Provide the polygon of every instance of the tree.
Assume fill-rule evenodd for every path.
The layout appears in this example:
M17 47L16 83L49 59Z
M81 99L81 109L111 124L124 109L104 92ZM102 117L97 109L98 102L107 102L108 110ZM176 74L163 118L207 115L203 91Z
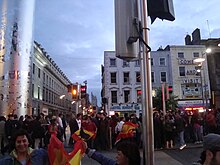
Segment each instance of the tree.
M162 94L162 89L160 88L159 87L156 91L156 95L157 96L153 97L153 107L157 109L157 110L161 110L163 109ZM166 101L165 100L166 107L166 111L169 110L176 111L176 108L178 104L177 100L177 96L176 96L172 94L168 94L170 95L169 98L170 99L165 99ZM165 97L166 95L166 88L165 90Z

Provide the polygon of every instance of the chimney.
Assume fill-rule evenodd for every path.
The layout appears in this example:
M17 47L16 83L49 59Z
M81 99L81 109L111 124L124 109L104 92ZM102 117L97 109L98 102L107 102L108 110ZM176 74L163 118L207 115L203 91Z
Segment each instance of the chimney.
M192 45L191 37L188 33L185 38L185 45Z
M195 45L200 45L201 37L200 33L200 29L197 28L193 31L192 36L192 44Z

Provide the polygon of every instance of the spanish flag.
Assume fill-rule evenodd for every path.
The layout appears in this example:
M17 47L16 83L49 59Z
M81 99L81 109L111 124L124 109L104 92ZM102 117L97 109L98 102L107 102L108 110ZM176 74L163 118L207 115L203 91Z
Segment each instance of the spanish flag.
M80 161L82 157L85 152L83 145L83 141L77 141L74 146L74 150L70 153L68 153L65 151L63 143L55 136L57 135L52 135L50 141L49 145L48 146L48 153L50 164L51 165L80 165Z
M83 129L79 129L81 130L77 130L72 136L72 137L74 141L85 140L86 141L94 137L95 137L95 132L93 132Z
M125 139L134 137L136 127L137 128L138 128L138 124L135 124L129 121L127 122L125 122L122 127L122 131L120 132L116 138L116 140L115 144L119 142L121 139Z

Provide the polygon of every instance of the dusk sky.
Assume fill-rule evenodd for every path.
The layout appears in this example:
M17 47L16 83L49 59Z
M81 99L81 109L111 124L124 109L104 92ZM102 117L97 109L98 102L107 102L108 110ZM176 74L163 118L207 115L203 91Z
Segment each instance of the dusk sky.
M72 82L82 83L87 79L89 95L92 92L97 96L100 104L101 80L101 66L103 63L104 51L114 51L115 32L114 31L114 0L36 0L34 39L46 50L60 68ZM172 22L164 21L157 19L151 26L149 18L149 44L152 48L152 50L157 50L161 45L163 48L167 45L183 45L186 34L191 34L195 28L200 28L202 39L211 38L220 38L220 16L219 12L220 0L174 0L174 7L176 20Z

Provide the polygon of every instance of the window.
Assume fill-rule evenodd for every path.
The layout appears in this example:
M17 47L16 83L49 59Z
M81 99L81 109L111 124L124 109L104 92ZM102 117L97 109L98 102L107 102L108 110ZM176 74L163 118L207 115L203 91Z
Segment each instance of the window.
M135 60L135 67L139 67L140 65L140 60Z
M51 77L49 77L49 87L51 87Z
M161 72L161 82L166 82L166 72Z
M38 68L38 78L40 78L41 72L40 68Z
M129 72L125 72L123 73L124 75L124 83L128 84L129 82Z
M46 88L46 92L45 96L46 94L45 101L48 102L48 90Z
M128 103L130 99L129 100L130 94L130 90L124 90L124 103Z
M40 87L38 87L38 99L40 99Z
M155 81L155 76L154 72L151 72L151 80L153 84Z
M43 83L45 83L45 72L43 72Z
M48 85L48 75L46 75L46 85Z
M4 95L2 94L0 94L0 100L4 100Z
M110 66L114 66L115 68L116 64L116 59L110 59Z
M151 58L151 66L154 66L154 60L155 59Z
M117 84L115 83L117 83L116 79L117 81L116 76L116 72L110 73L111 75L111 83Z
M178 58L184 58L184 53L182 52L178 52Z
M42 100L45 101L45 87L43 87L43 96Z
M199 52L193 52L193 56L194 58L198 58L199 56Z
M136 72L136 83L142 82L141 81L141 77L140 72Z
M33 62L33 66L32 70L33 68L32 73L35 74L35 64Z
M117 103L117 91L111 91L111 102L113 103Z
M34 99L34 84L32 84L32 96Z
M129 62L124 60L123 61L123 67L129 67Z
M185 76L185 68L186 67L182 66L180 67L179 68L179 75L181 76Z
M166 65L165 60L165 58L160 58L160 66L165 66Z
M141 90L137 90L137 103L141 103Z

